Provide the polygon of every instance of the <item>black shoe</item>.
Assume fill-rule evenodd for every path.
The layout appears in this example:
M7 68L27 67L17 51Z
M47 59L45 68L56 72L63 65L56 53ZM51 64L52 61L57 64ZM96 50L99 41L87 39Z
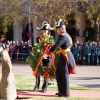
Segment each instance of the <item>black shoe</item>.
M69 95L65 95L59 94L58 97L69 97Z
M43 91L41 92L46 93L46 91Z
M33 91L37 91L39 89L35 87L33 90Z
M46 93L46 90L42 90L43 93Z
M59 95L61 93L55 93L55 95Z

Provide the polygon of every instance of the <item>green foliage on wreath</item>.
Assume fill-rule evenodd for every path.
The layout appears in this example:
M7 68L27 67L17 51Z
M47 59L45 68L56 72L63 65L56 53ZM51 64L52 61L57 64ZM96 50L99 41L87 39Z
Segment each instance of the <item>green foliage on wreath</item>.
M47 37L46 40L43 40L42 43L36 43L38 44L34 47L33 47L31 52L29 56L26 61L30 63L30 66L32 69L34 71L39 60L46 47L45 44L45 43L54 44L54 40L52 40ZM47 71L49 74L51 79L54 78L55 78L55 70L51 67L48 68L48 67L40 65L38 69L38 73L37 74L41 76L43 76L44 72L43 74L43 70ZM59 52L57 51L56 50L55 54L57 58L59 58L58 55L59 57ZM57 60L56 59L56 61L57 61Z
M56 74L54 69L50 67L43 66L42 69L48 72L50 76L50 78L51 80L56 78Z

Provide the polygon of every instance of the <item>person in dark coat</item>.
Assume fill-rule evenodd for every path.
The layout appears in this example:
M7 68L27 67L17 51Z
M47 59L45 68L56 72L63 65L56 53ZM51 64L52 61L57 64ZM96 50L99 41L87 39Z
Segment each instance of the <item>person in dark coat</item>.
M75 74L76 72L75 67L76 69L76 64L73 56L71 51L70 51L72 44L72 40L69 34L67 33L65 24L61 18L57 23L56 28L57 32L59 36L57 41L53 47L44 55L44 59L45 58L49 56L51 56L52 52L53 52L59 48L60 48L60 52L61 52L59 61L58 62L56 72L56 77L58 88L58 93L55 94L58 95L60 97L65 96L63 97L68 97L70 96L69 83L69 74Z
M74 43L74 46L72 48L72 53L74 57L76 63L78 66L79 61L79 57L80 51L79 46L78 48L77 43Z
M42 43L43 38L45 41L46 37L44 36L47 36L49 31L49 30L53 30L53 28L51 28L49 24L45 22L44 21L41 28L36 28L40 30L42 34L38 37L36 39L37 43ZM47 57L47 59L43 59L42 61L42 65L45 66L50 67L51 65L51 61L52 61L51 57ZM47 91L48 83L49 79L48 78L44 78L44 81L42 87L42 92L46 92ZM39 89L40 83L40 76L36 75L35 77L36 79L35 88L34 86L34 91L37 91ZM51 37L50 35L50 39L53 39L52 35Z
M99 65L99 45L98 47L97 42L95 42L94 45L94 63L95 65Z
M90 61L91 53L91 49L87 41L84 48L84 52L85 62L86 65L90 65Z

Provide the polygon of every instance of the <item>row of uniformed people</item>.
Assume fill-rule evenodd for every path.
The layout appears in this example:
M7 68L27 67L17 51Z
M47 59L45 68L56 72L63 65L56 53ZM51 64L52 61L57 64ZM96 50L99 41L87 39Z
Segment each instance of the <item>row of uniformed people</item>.
M76 62L76 64L80 64L91 65L100 65L100 45L98 44L96 43L98 42L91 43L93 42L86 42L83 46L82 44L80 45L76 43L74 43L73 47L71 49L72 52Z

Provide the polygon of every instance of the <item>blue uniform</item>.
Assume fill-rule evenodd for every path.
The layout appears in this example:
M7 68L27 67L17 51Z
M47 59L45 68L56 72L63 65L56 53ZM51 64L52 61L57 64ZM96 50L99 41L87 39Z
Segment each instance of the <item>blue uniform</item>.
M85 61L86 65L90 65L90 59L91 53L91 49L89 45L86 45L84 48L84 53Z
M72 53L74 57L76 63L78 66L78 64L79 60L78 62L79 58L80 50L78 46L73 46L72 49Z
M69 68L69 64L71 69L72 67L72 70L75 66L75 63L74 58L71 51L70 51L66 52L66 53L68 57L68 64L67 66L66 60L62 54L61 52L60 57L60 58L57 65L56 73L56 77L58 88L58 92L63 96L69 96L70 95L69 86L69 72L70 74ZM70 42L70 38L71 39L69 35L68 36L64 35L69 33L66 33L64 34L59 35L59 36L58 40L55 44L50 50L50 52L55 52L53 51L57 50L60 46L62 50L69 48L71 44Z
M99 47L98 46L94 46L94 64L97 65L99 64Z
M91 51L90 60L90 65L94 65L94 46L92 46L94 45L90 46Z

